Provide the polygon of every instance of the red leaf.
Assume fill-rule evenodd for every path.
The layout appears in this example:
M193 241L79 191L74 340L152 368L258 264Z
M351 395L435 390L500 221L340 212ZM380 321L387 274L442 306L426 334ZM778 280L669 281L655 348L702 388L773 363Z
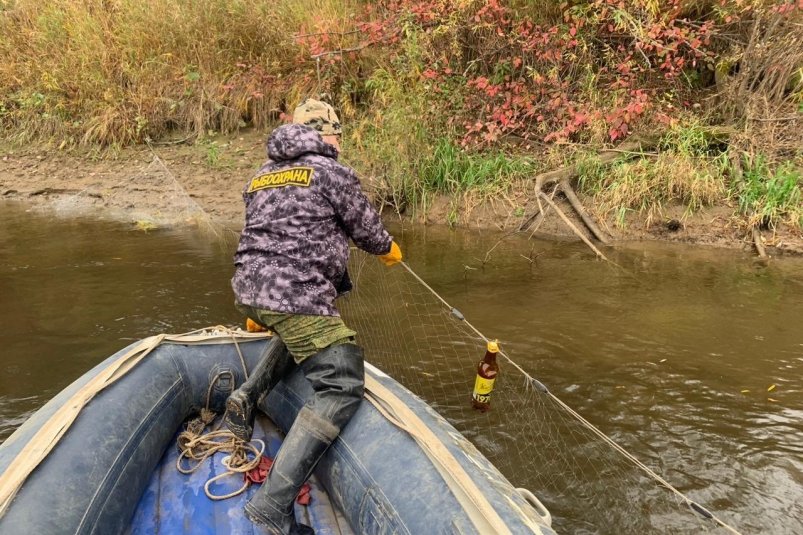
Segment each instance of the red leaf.
M484 77L480 77L473 80L473 84L474 84L476 88L481 90L486 88L489 84L489 80Z
M581 113L576 113L573 120L574 125L579 126L585 124L587 121L587 116Z

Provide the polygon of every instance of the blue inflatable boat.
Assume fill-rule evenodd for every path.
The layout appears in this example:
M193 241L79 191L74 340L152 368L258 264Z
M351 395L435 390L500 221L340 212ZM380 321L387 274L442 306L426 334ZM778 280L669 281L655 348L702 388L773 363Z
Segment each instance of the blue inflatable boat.
M175 533L261 533L243 514L243 506L256 489L253 485L230 499L219 500L208 497L226 495L245 485L242 473L225 478L227 457L217 453L190 475L180 472L176 436L203 407L220 412L227 397L266 352L285 350L279 339L260 334L217 328L180 335L158 335L133 344L96 366L46 404L0 446L0 534L125 533L138 534ZM321 461L310 481L309 505L296 505L297 519L314 527L317 534L552 534L549 513L531 492L515 488L481 453L428 405L372 365L366 364L366 398L349 424ZM255 434L265 445L265 455L273 456L301 407L313 391L298 372L279 384L261 403Z

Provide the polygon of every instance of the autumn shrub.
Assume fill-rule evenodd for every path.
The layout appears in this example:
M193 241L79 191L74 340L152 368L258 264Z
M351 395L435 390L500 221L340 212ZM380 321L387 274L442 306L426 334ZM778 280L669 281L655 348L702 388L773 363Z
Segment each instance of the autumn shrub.
M586 192L596 192L604 215L616 212L619 222L632 209L645 214L648 223L660 216L666 203L679 201L687 205L687 214L725 197L730 178L725 147L714 147L704 131L708 123L724 122L740 128L746 121L754 131L782 131L786 144L776 143L775 148L788 151L800 146L799 111L775 104L800 100L803 62L795 45L803 2L748 2L740 0L700 1L599 0L579 2L400 0L380 4L370 38L349 49L414 39L418 45L411 70L419 69L421 81L415 88L426 91L429 109L410 114L411 121L446 117L445 130L468 151L492 151L501 146L544 152L545 145L581 144L594 147L622 140L637 130L665 131L658 148L662 153L655 158L619 165L592 187L584 183ZM458 180L428 180L424 182L437 188L458 184ZM771 118L758 119L754 109L769 109ZM742 89L723 95L724 82ZM331 58L326 69L342 69L342 64ZM769 40L763 48L755 42L763 36ZM698 118L690 124L686 118L691 112ZM453 152L439 155L447 163ZM729 141L739 144L738 134Z
M650 115L667 122L672 109L681 105L690 88L689 74L711 68L715 21L690 21L684 18L682 2L657 3L640 0L569 3L477 1L432 1L400 2L408 16L386 15L386 32L393 33L391 28L416 26L423 32L426 43L422 74L434 96L441 96L454 123L463 129L463 145L491 145L508 138L547 142L595 138L599 142L625 138L636 123Z
M393 76L387 70L378 69L366 86L376 93L372 99L374 106L346 128L346 147L345 156L373 182L372 188L379 198L397 211L409 208L415 209L427 204L427 197L432 194L458 195L471 192L481 197L491 195L507 188L516 180L533 175L538 166L533 158L501 150L478 152L466 152L449 133L445 121L433 116L432 104L418 77Z

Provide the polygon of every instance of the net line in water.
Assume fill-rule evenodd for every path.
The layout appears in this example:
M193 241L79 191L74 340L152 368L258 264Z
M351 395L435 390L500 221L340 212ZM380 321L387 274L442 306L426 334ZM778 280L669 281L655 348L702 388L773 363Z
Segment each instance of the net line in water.
M502 344L500 370L493 392L490 411L482 414L471 407L470 399L477 364L484 354L487 338L404 263L389 270L370 255L353 250L349 269L356 288L337 303L346 323L358 332L358 343L364 347L366 360L382 369L437 410L468 439L515 485L533 491L552 513L554 528L565 533L688 533L695 532L734 533L739 532L688 497L572 409L510 357Z
M196 227L212 240L227 243L236 236L231 230L216 222L213 218L196 200L150 144L147 144L151 154L151 161L134 173L121 172L120 177L112 182L107 178L101 179L79 191L56 200L53 205L56 210L63 215L83 214L87 208L100 208L116 219L130 220L141 230L146 231L177 225L191 225Z

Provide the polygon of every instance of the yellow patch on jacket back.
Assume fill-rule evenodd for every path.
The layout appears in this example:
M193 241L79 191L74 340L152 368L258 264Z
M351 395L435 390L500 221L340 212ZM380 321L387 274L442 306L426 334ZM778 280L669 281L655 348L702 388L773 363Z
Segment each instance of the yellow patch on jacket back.
M309 167L294 167L259 175L252 178L248 188L247 193L251 193L263 189L290 186L309 187L313 176L313 168Z

